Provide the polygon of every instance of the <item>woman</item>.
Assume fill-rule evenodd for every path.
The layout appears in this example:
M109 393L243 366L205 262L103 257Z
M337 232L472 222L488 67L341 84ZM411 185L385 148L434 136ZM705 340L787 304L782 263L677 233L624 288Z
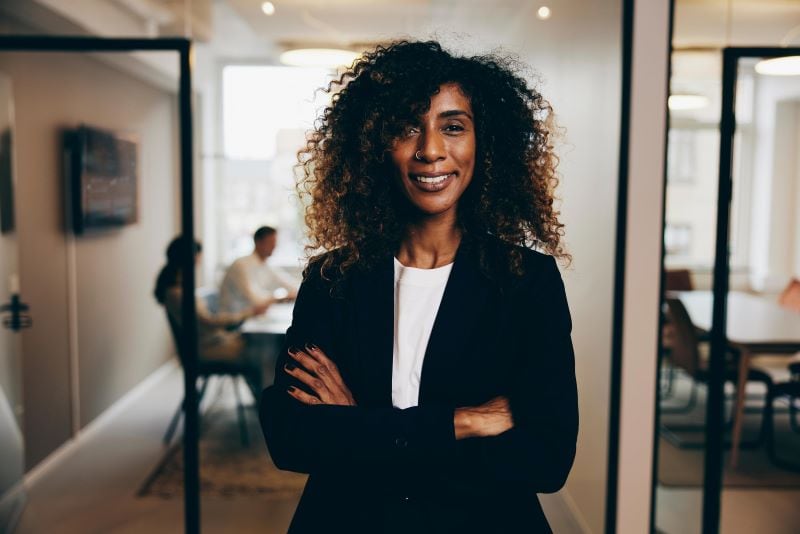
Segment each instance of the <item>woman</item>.
M512 70L512 61L490 56L466 58L447 54L437 43L400 41L363 55L339 81L339 87L303 154L305 176L299 187L310 198L306 214L312 249L329 251L311 258L297 300L285 352L277 363L276 383L264 392L261 407L262 426L274 463L280 468L311 474L289 532L550 532L535 493L557 491L564 483L574 458L577 427L577 406L569 310L554 257L568 258L561 245L562 226L553 207L556 158L550 141L550 106Z
M199 357L205 361L233 361L243 359L245 344L240 333L229 329L238 325L251 316L263 314L269 304L259 305L238 313L222 313L212 314L208 309L203 299L197 298L196 303ZM182 323L182 301L181 268L185 263L186 251L182 237L176 237L170 243L166 252L167 262L158 275L154 295L157 301L164 306L172 323L179 329ZM202 248L199 242L194 242L193 247L195 265L198 262Z

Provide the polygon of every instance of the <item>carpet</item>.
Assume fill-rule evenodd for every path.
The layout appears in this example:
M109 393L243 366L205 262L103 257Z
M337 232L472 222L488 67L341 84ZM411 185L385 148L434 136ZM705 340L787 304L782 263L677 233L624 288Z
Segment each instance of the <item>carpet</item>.
M735 469L730 466L729 451L724 454L724 467L723 486L727 488L800 488L800 472L789 471L776 466L769 460L765 448L763 446L752 449L739 449L739 466ZM669 487L701 487L703 483L704 469L704 449L680 449L662 437L659 442L658 482ZM800 465L800 435L791 430L787 413L779 413L775 415L776 437L776 449L780 457ZM743 440L751 440L757 435L761 419L760 414L747 414L743 429ZM704 439L702 432L674 432L682 439L693 442ZM676 416L662 416L662 421L667 424L687 424L687 418ZM705 408L701 405L699 409L701 413Z
M250 442L248 446L242 446L231 381L224 381L209 404L201 418L201 436L199 444L200 482L201 496L229 498L244 496L256 496L260 498L277 499L298 498L306 482L306 475L278 470L270 459L260 428L255 410L249 405L245 410ZM181 440L177 440L168 449L143 484L137 495L141 497L155 497L164 499L183 498L183 453Z

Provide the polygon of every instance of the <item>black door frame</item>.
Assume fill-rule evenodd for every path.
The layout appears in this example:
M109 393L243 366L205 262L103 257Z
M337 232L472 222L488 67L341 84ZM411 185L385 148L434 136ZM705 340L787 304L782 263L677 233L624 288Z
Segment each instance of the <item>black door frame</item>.
M800 48L764 47L727 47L722 50L723 67L722 74L722 95L720 121L720 136L715 255L713 275L713 303L712 328L710 333L711 349L709 365L708 397L706 409L706 416L702 522L702 534L719 534L723 480L724 390L725 354L727 346L726 316L730 269L729 246L730 217L733 183L732 177L734 136L736 129L735 111L739 61L744 58L758 59L800 56ZM654 471L651 505L651 531L655 531L655 490L657 483L656 470L658 458L656 444L653 457ZM656 436L659 415L658 402L656 397ZM662 259L662 281L664 271Z
M703 534L716 534L719 530L723 473L724 397L724 381L726 341L726 313L730 271L729 251L730 208L732 197L732 174L734 137L736 128L735 115L735 103L739 61L744 58L774 58L800 55L800 48L760 47L727 47L723 51L722 99L720 123L719 181L717 205L717 232L716 236L713 293L713 309L711 339L710 374L706 420L705 476L703 498Z
M184 460L184 505L185 533L196 534L200 529L199 469L198 454L197 369L197 325L194 295L195 281L193 254L194 229L193 212L193 177L192 84L192 41L182 38L159 38L155 39L54 36L1 35L0 40L0 52L124 52L147 51L176 52L179 56L180 73L178 97L179 103L179 117L182 233L186 249L186 261L183 266L182 337L185 399L184 409L185 415L183 444Z

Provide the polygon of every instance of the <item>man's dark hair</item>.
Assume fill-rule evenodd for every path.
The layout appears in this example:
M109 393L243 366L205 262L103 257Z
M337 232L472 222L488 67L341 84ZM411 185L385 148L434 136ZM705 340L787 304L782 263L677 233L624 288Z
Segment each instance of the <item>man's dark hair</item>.
M267 226L263 226L258 228L255 232L253 237L255 242L257 242L264 238L274 234L278 231L275 228Z

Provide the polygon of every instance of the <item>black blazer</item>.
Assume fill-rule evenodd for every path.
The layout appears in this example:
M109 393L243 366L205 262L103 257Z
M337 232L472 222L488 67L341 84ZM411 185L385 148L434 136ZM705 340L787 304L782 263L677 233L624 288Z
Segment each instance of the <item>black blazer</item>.
M486 274L480 267L477 251L464 240L457 254L432 331L423 364L418 406L402 410L392 407L391 384L393 349L393 260L388 257L372 270L352 272L332 297L329 285L312 265L300 289L286 347L315 343L335 361L357 402L357 407L303 405L287 394L286 387L300 384L282 370L288 358L285 349L277 361L275 384L264 391L260 408L262 427L274 463L282 469L311 474L290 528L290 533L551 532L535 494L553 492L562 488L574 459L578 419L570 317L561 278L553 257L523 249L525 276ZM453 411L458 407L478 405L500 394L510 398L515 428L497 437L454 440ZM498 242L492 243L496 257L507 257L510 245Z

